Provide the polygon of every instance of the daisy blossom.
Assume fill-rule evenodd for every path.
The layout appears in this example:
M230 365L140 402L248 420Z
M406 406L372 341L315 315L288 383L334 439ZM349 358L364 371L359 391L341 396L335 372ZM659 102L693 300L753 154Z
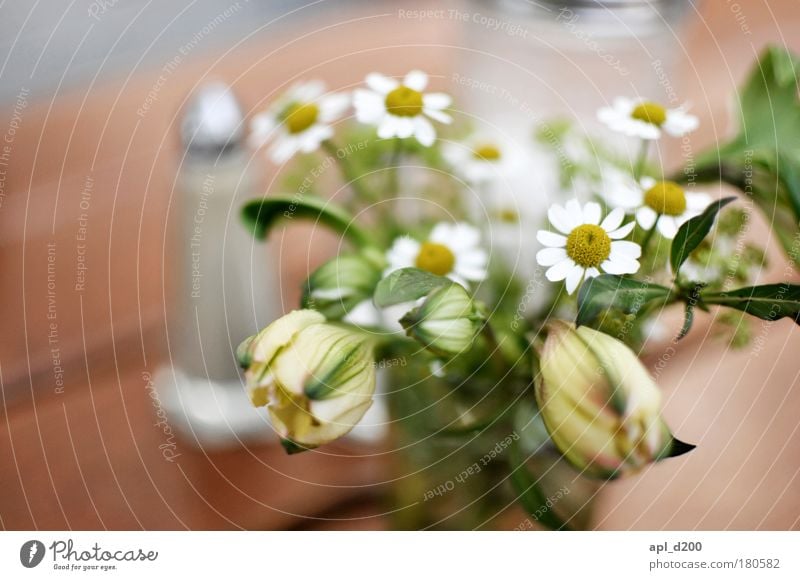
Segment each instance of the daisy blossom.
M474 227L464 223L453 224L442 222L434 227L426 241L420 242L407 236L397 238L387 253L388 268L384 271L384 276L398 269L409 267L415 267L441 276L445 276L467 288L470 282L480 282L486 278L488 256L485 250L480 247L480 232Z
M378 136L383 139L395 137L406 138L413 136L424 146L431 146L435 140L436 132L428 117L446 124L453 122L451 116L442 111L451 105L452 98L444 93L422 93L428 84L428 75L421 71L415 70L408 73L401 83L396 80L377 73L371 73L366 78L367 89L356 89L354 93L354 104L357 118L360 122L377 126Z
M614 209L601 222L602 210L598 203L590 202L582 206L574 199L567 202L565 207L553 204L548 211L549 222L561 234L541 229L536 238L547 247L537 252L536 259L539 265L549 267L545 274L549 281L565 280L567 292L572 294L584 278L588 279L600 275L600 269L609 274L634 274L640 267L638 260L641 254L641 248L637 243L621 240L631 232L634 226L633 222L621 226L626 212L621 208Z
M670 136L679 137L695 130L699 123L697 117L687 113L683 107L668 109L657 103L640 99L636 100L623 97L619 97L613 100L612 106L601 108L597 115L598 119L613 130L629 136L650 140L659 139L664 131Z
M296 84L292 87L265 111L256 115L251 122L251 134L249 140L251 146L259 148L271 142L269 154L272 161L279 164L287 161L298 152L309 153L318 149L321 143L333 136L333 123L341 117L350 104L350 96L344 93L325 94L325 85L320 81L310 81Z
M629 213L635 213L636 220L643 229L649 230L657 223L657 229L662 236L668 239L673 239L681 225L689 219L703 212L713 199L708 194L699 192L688 192L680 185L671 181L658 181L650 177L643 177L638 184L633 178L612 177L603 184L603 195L611 206L623 208Z
M462 142L454 143L447 143L443 148L443 154L446 160L452 165L454 172L463 177L466 181L476 185L506 178L522 165L517 148L501 143L500 140L480 135L475 135Z

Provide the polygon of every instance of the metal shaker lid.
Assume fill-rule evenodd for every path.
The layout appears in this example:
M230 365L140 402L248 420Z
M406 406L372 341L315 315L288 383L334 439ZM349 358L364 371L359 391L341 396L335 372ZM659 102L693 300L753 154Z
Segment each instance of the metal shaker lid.
M192 155L215 156L237 149L242 145L245 129L242 108L229 86L221 82L213 82L202 85L192 96L186 109L181 124L181 139L184 148Z

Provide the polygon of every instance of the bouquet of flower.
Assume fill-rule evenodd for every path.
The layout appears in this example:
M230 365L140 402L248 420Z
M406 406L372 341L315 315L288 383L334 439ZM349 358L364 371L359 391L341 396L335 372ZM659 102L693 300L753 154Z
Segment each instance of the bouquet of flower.
M749 320L800 319L800 287L784 282L753 285L765 261L764 249L745 237L752 210L760 208L794 264L800 244L800 108L796 98L797 59L774 47L765 52L740 94L740 132L734 139L691 160L683 169L667 176L649 161L658 139L684 136L698 127L698 119L682 107L670 108L648 100L620 98L597 112L600 122L638 144L632 160L599 139L578 135L568 122L557 121L530 136L557 153L560 187L542 197L566 201L551 204L542 223L530 225L515 205L494 205L508 172L534 170L521 149L456 122L450 95L427 91L427 74L414 70L399 80L374 73L351 95L326 93L321 82L300 82L253 120L251 139L276 163L293 162L284 179L292 194L270 194L243 207L243 219L260 240L280 221L306 219L341 235L348 248L316 270L304 283L301 305L244 342L237 350L253 405L265 408L287 453L317 449L347 434L372 406L378 385L392 417L393 437L408 458L398 500L400 507L428 504L403 526L436 525L466 509L481 523L516 500L534 521L551 528L578 528L598 482L635 473L653 463L689 452L694 446L678 439L661 416L661 393L639 356L649 344L680 339L690 332L696 310L714 311L713 324L735 347L747 343ZM338 164L343 182L334 196L316 194L323 168ZM696 190L697 183L726 182L740 189L743 195L719 198ZM434 502L446 507L447 515L431 515ZM682 316L661 315L676 309Z

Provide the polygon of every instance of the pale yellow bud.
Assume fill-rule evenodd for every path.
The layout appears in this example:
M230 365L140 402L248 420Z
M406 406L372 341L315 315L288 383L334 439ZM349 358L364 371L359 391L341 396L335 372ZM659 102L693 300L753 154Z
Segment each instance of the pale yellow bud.
M327 322L320 313L310 310L297 310L275 321L255 336L245 341L239 350L240 361L248 366L245 375L249 394L254 406L266 406L274 427L290 452L313 448L332 441L348 433L371 405L376 382L372 342L368 336L345 326Z

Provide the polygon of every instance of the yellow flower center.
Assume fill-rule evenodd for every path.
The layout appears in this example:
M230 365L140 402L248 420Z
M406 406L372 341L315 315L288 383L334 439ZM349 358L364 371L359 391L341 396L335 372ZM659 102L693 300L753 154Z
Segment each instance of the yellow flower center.
M484 161L498 161L501 157L501 151L495 146L487 144L486 145L482 145L474 149L473 156L476 159Z
M610 254L611 246L611 240L605 230L601 226L590 224L583 224L573 229L567 237L566 249L568 256L578 264L584 267L597 267L605 261Z
M658 213L673 216L680 216L686 211L686 199L684 189L676 183L671 181L662 181L658 182L644 193L644 203Z
M666 121L667 113L664 107L656 103L646 101L637 105L631 114L632 118L646 122L659 127Z
M509 208L500 209L497 213L497 217L500 221L505 223L514 224L519 223L520 218L519 214L516 210Z
M453 253L447 246L433 242L427 241L421 244L419 253L416 259L416 267L437 275L444 276L452 271L455 261L455 257Z
M423 108L423 96L421 92L412 89L402 85L387 94L385 101L386 108L388 112L394 115L404 117L413 117L419 115Z
M306 130L316 122L319 114L319 109L317 105L312 103L303 104L301 103L295 103L288 106L283 114L283 119L289 133L294 134L300 133Z

